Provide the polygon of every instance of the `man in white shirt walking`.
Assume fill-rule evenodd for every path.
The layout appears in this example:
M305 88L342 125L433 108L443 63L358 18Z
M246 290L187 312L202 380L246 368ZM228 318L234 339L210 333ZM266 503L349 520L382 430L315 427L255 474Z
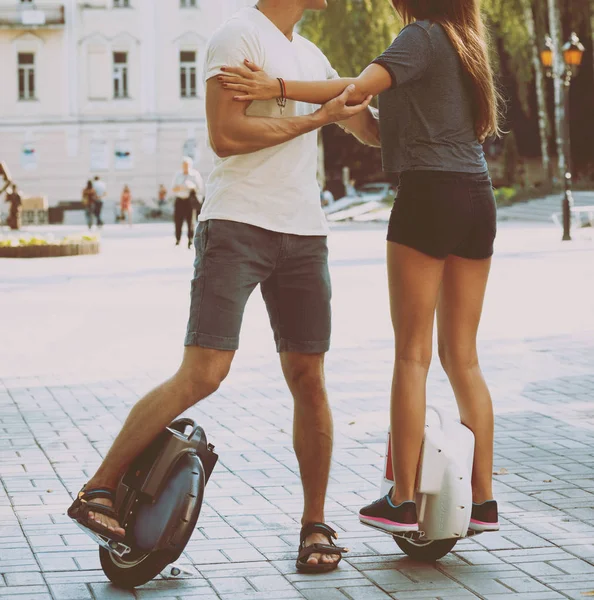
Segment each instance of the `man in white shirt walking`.
M82 491L89 494L108 507L113 501L109 493L134 458L178 415L216 390L228 374L238 343L244 307L255 287L260 286L268 311L283 371L294 402L294 443L304 490L304 506L297 569L308 573L335 570L345 549L334 546L335 532L324 523L324 507L331 460L333 427L324 381L324 357L330 342L330 284L327 242L328 227L322 210L317 179L317 128L337 121L366 143L379 146L378 121L368 107L369 98L359 106L346 106L352 87L322 107L292 101L236 102L232 91L224 89L216 78L224 66L239 66L247 59L273 72L295 79L311 81L338 76L318 48L292 31L306 9L325 9L326 0L260 0L258 6L242 9L214 34L208 46L205 66L207 119L211 146L216 156L196 236L196 257L184 357L177 374L136 403L101 467ZM124 534L116 516L94 513L82 503L75 520L87 527L113 537Z
M97 221L97 226L102 228L103 224L101 217L101 214L103 206L104 200L107 194L107 190L105 182L98 176L95 176L93 183L93 188L95 192L96 197L94 205L94 210Z
M174 208L174 216L176 245L180 244L182 233L183 223L186 222L188 230L188 248L191 248L194 233L193 216L196 203L202 203L204 196L204 182L199 172L193 168L193 163L192 159L188 157L184 157L182 163L182 170L175 175L172 185L172 191L176 196Z

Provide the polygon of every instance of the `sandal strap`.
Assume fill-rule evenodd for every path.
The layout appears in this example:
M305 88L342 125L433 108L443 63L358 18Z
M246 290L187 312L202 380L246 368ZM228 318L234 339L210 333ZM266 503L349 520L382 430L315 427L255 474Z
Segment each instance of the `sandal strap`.
M348 548L344 548L333 545L328 545L315 543L309 546L300 549L298 559L300 560L307 559L311 554L315 554L336 555L342 556L342 553L348 552Z
M94 499L106 499L110 500L115 501L116 492L114 489L105 487L106 488L92 488L87 490L85 485L81 490L78 495L78 499L87 502Z
M324 535L328 538L330 545L335 546L333 540L338 538L336 531L326 524L321 522L311 522L307 523L302 527L300 535L300 546L303 547L305 543L307 537L314 533L320 533Z
M91 512L100 513L113 519L118 520L118 516L114 509L105 505L93 502L88 502L83 505L86 512Z

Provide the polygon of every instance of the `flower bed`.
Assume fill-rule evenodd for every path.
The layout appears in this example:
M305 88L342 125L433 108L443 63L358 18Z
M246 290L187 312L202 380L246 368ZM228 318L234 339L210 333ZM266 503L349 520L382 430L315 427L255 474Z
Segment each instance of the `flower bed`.
M78 236L74 237L67 237L60 240L55 240L51 238L45 238L35 237L14 239L16 238L0 239L0 258L33 258L70 256L98 254L100 250L100 244L98 238L90 236Z

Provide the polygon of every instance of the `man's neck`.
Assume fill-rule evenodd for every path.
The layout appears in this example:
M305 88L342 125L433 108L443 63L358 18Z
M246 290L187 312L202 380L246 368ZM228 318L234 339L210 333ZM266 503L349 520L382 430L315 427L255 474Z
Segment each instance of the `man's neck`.
M303 15L304 9L300 6L300 2L296 0L289 2L286 0L259 0L257 4L258 9L290 40L292 40L294 27L300 20Z

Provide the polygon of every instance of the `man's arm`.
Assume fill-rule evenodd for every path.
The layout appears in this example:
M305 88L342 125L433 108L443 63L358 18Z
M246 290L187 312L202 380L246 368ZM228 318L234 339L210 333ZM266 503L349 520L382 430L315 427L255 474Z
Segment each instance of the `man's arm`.
M379 114L377 109L370 106L367 110L360 113L349 119L337 124L341 127L356 137L363 144L375 147L381 147L379 128Z
M310 115L285 118L251 117L245 113L249 104L233 101L234 92L223 88L215 78L211 78L207 81L206 92L206 110L209 134L212 148L219 157L226 157L255 152L259 150L279 145L330 123L346 120L365 110L369 104L371 97L367 98L361 104L349 107L345 105L354 89L350 86L338 97L332 100Z

